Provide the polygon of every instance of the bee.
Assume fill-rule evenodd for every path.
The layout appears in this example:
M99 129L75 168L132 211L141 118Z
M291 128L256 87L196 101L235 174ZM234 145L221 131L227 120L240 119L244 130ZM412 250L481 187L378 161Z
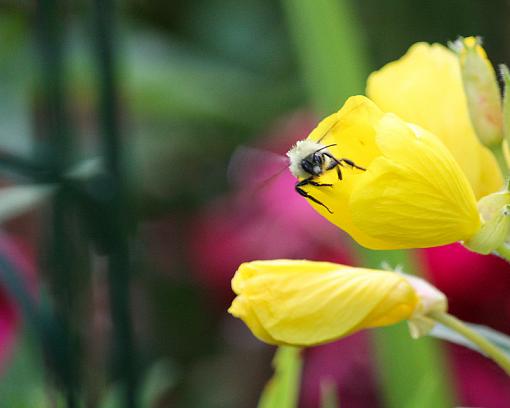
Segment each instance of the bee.
M330 152L329 148L337 145L335 144L323 145L321 141L329 131L331 127L317 142L306 140L299 141L288 151L287 156L289 159L289 168L291 173L298 179L302 179L295 184L295 189L298 194L324 207L329 213L333 213L326 205L305 191L303 187L309 185L320 187L332 187L332 184L320 183L314 180L327 171L336 169L339 181L343 179L341 168L347 166L365 171L366 169L358 165L351 160L346 158L337 158Z
M336 158L329 149L337 144L326 144L322 143L331 130L338 122L334 122L316 142L307 139L299 141L289 150L285 156L246 146L239 146L232 156L228 167L227 176L233 186L244 186L247 178L251 178L251 184L259 188L267 185L288 168L293 176L301 180L295 183L295 190L298 194L315 203L325 208L329 213L333 213L325 204L305 191L303 187L310 185L317 187L332 187L333 184L319 183L316 179L326 172L335 169L339 180L343 180L342 168L347 166L363 171L367 170L347 158Z

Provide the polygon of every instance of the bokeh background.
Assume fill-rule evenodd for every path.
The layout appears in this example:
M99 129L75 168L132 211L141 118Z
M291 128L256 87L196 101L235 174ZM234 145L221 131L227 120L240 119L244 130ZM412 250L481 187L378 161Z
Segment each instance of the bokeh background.
M510 63L509 0L406 1L344 0L265 0L109 1L5 0L0 2L0 165L1 174L0 213L0 407L127 407L131 406L156 407L253 408L271 372L272 348L261 343L225 311L233 297L229 280L242 261L283 257L327 260L379 267L383 260L426 275L448 295L454 315L510 333L510 267L498 259L470 254L459 246L409 253L369 253L355 246L350 239L321 219L294 193L292 177L286 172L266 183L262 182L282 169L277 154L284 154L294 141L304 138L320 117L339 108L348 95L363 93L367 74L401 55L416 41L445 43L462 35L481 35L493 63ZM510 381L491 363L468 350L427 340L410 341L403 325L370 333L361 333L338 342L305 351L300 407L307 408L335 399L348 408L476 406L495 408L510 406ZM242 144L267 152L229 159Z

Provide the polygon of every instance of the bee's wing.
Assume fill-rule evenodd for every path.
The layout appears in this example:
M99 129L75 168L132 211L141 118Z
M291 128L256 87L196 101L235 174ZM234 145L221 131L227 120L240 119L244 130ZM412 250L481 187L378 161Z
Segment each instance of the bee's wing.
M256 190L262 188L283 173L289 167L289 159L285 156L253 147L245 146L240 146L234 152L231 157L227 170L227 178L231 186L240 189L245 189L248 187L252 190Z

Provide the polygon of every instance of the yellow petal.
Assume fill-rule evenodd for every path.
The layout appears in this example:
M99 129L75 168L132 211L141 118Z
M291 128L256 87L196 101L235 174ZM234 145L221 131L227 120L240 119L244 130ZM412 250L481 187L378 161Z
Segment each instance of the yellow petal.
M375 140L375 125L383 115L382 111L370 100L362 96L354 96L349 98L341 109L337 112L324 119L307 138L313 141L321 140L323 144L337 144L329 149L336 158L348 158L364 168L368 167L373 159L381 154ZM386 248L385 242L367 235L353 224L349 208L350 196L357 180L364 172L357 170L353 170L347 167L342 169L343 179L339 184L337 175L335 171L326 172L320 177L319 182L334 185L330 188L315 188L310 186L305 190L329 207L333 213L332 215L324 208L312 202L309 202L319 213L354 237L360 243L368 247L375 247Z
M416 292L403 276L393 272L356 268L332 263L291 260L275 260L271 261L258 261L242 264L236 273L233 285L238 295L229 310L233 315L242 319L257 337L266 342L273 344L286 344L304 346L319 344L336 339L361 329L392 324L411 317L418 302Z
M488 152L483 150L470 121L466 97L464 93L458 59L455 54L442 45L436 44L417 43L411 47L402 58L389 64L370 75L367 85L367 94L384 112L393 112L406 121L417 124L439 137L451 152L468 178L477 198L481 197L487 192L488 186L496 186L492 192L500 188L503 181L494 159ZM486 172L486 167L491 167L491 173Z
M353 222L360 229L372 237L391 242L393 248L418 248L442 245L466 239L475 234L480 229L480 220L474 195L464 175L451 155L441 142L432 134L416 126L407 124L391 114L386 114L378 124L377 142L382 152L381 156L373 162L352 192L350 206Z

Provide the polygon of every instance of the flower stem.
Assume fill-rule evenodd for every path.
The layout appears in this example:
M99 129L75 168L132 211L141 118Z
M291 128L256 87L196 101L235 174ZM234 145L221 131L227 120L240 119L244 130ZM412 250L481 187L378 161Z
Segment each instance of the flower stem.
M500 349L490 342L484 337L471 329L460 320L450 314L439 312L430 313L431 318L449 328L455 331L476 345L483 353L497 364L510 376L510 357Z
M509 175L509 167L504 155L502 142L496 146L492 147L491 150L497 162L504 179L508 179Z

